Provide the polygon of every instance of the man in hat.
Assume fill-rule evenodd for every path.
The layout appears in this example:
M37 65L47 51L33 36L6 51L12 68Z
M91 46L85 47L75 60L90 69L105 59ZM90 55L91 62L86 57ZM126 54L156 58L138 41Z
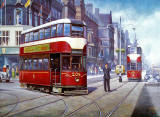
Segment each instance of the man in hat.
M106 63L103 69L104 75L104 89L107 93L107 90L109 93L110 89L110 73L111 69L109 68L108 63ZM106 86L107 84L107 88L106 90Z

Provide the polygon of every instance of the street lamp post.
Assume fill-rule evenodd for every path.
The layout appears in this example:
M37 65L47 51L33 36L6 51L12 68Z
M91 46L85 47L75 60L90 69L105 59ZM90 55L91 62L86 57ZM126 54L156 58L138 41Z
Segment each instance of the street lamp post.
M121 16L120 18L120 50L119 54L120 52L119 58L120 56L119 62L120 66L119 77L119 82L122 82L122 78L121 74L122 70L121 61Z

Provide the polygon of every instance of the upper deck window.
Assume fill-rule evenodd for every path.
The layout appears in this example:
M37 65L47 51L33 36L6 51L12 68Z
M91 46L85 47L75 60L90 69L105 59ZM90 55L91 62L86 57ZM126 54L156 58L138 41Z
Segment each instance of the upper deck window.
M64 24L64 36L70 36L70 24Z
M58 24L57 27L57 36L63 36L63 24Z
M56 25L55 25L51 27L51 37L56 37Z
M76 25L72 25L72 36L83 37L83 27L81 26Z
M44 29L40 29L39 32L39 39L44 39Z
M51 32L50 27L49 27L45 29L45 38L50 38L51 34L49 33Z
M38 31L37 31L35 32L34 33L34 40L38 40L39 36L38 35Z
M33 33L34 32L30 32L30 40L28 41L33 41L34 39L34 37L32 36L34 36Z
M28 32L26 35L25 33L25 42L29 42L29 36L30 36Z

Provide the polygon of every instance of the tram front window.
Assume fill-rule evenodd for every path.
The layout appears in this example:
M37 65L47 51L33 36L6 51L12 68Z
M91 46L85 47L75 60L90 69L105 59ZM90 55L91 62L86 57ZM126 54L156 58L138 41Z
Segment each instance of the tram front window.
M136 63L131 63L131 70L136 70Z
M71 34L72 36L83 37L83 27L81 26L72 25L72 33Z
M133 47L131 47L129 52L131 53L129 54L136 53L137 53L137 48Z
M81 68L80 62L81 58L80 56L73 56L72 59L72 70L80 70Z

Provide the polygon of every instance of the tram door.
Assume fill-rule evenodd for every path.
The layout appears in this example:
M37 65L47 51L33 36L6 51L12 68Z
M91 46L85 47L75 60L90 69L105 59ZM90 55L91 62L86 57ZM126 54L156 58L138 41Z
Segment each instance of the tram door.
M56 86L56 85L60 84L60 54L56 53L58 54L51 54L50 57L50 61L51 65L50 63L51 73L51 77L53 80L52 81L53 83L52 84Z

